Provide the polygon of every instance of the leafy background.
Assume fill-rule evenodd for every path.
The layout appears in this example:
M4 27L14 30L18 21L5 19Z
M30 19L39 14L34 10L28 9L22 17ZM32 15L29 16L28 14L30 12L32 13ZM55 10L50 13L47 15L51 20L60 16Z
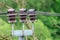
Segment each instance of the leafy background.
M23 6L22 3L23 0L0 0L0 12L7 12L8 7L9 8L13 8L17 11L19 11L19 9L24 7L24 8L28 9L33 8L37 10L38 11L48 12L55 13L60 13L60 0L25 0L25 4ZM37 15L37 21L35 21L34 25L35 23L35 34L38 40L60 40L60 17L58 16L47 16ZM19 38L15 37L12 37L11 34L11 24L8 23L6 18L7 18L5 15L4 17L0 17L0 40L8 40L6 39L10 40L14 39L12 40L16 40ZM15 29L18 30L16 29L21 29L22 23L18 22L16 23L15 24ZM29 40L33 40L33 38L29 36L28 39ZM17 20L18 20L18 19L17 18Z

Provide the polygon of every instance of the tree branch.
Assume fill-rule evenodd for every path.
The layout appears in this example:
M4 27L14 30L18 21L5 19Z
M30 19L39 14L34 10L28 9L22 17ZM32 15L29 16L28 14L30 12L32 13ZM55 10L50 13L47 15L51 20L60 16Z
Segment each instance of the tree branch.
M2 2L0 2L0 6L6 7L7 8L11 8L11 7Z

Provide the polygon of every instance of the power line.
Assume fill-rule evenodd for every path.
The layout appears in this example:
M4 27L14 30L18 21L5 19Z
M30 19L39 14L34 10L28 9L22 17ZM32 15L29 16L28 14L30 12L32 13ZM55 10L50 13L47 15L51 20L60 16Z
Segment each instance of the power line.
M35 11L36 15L40 15L51 16L60 16L60 13L56 13L46 12L36 11L36 13ZM7 16L8 13L6 12L0 12L0 16ZM18 15L21 13L19 12L14 12ZM28 13L28 12L27 11L27 13Z
M50 16L60 16L60 13L57 13L45 12L36 11L37 15L41 15Z

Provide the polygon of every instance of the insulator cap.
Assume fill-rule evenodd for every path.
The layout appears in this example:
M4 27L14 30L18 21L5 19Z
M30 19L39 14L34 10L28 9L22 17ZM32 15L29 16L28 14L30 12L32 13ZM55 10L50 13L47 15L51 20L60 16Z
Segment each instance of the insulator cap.
M8 8L8 13L10 13L10 14L15 12L15 9L11 8L9 10Z
M35 15L35 9L29 9L28 12L29 15Z
M9 17L8 21L9 23L13 23L17 21L15 20L16 18L15 19L16 15L15 13L14 15L15 11L13 8L9 8L11 9L8 9L8 15L7 16Z
M11 8L9 9L7 10L9 11L16 11L12 8Z
M26 9L22 8L23 9L19 9L20 11L20 15L19 13L20 17L20 22L25 22L27 17Z
M30 19L30 21L34 22L36 18L36 16L35 9L29 9L28 12Z
M34 10L36 9L30 9L27 11L32 12L36 11Z
M20 12L26 12L26 9L23 8L18 10L20 10Z

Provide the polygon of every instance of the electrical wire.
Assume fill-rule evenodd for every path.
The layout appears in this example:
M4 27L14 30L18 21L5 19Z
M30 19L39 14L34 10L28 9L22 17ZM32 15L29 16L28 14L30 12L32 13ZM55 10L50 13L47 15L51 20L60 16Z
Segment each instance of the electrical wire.
M36 15L40 15L51 16L60 16L60 13L56 13L46 12L36 11L36 13L35 11ZM7 16L8 13L6 12L0 12L0 16ZM19 12L14 12L18 15L21 13ZM27 11L27 13L28 13L28 12Z

